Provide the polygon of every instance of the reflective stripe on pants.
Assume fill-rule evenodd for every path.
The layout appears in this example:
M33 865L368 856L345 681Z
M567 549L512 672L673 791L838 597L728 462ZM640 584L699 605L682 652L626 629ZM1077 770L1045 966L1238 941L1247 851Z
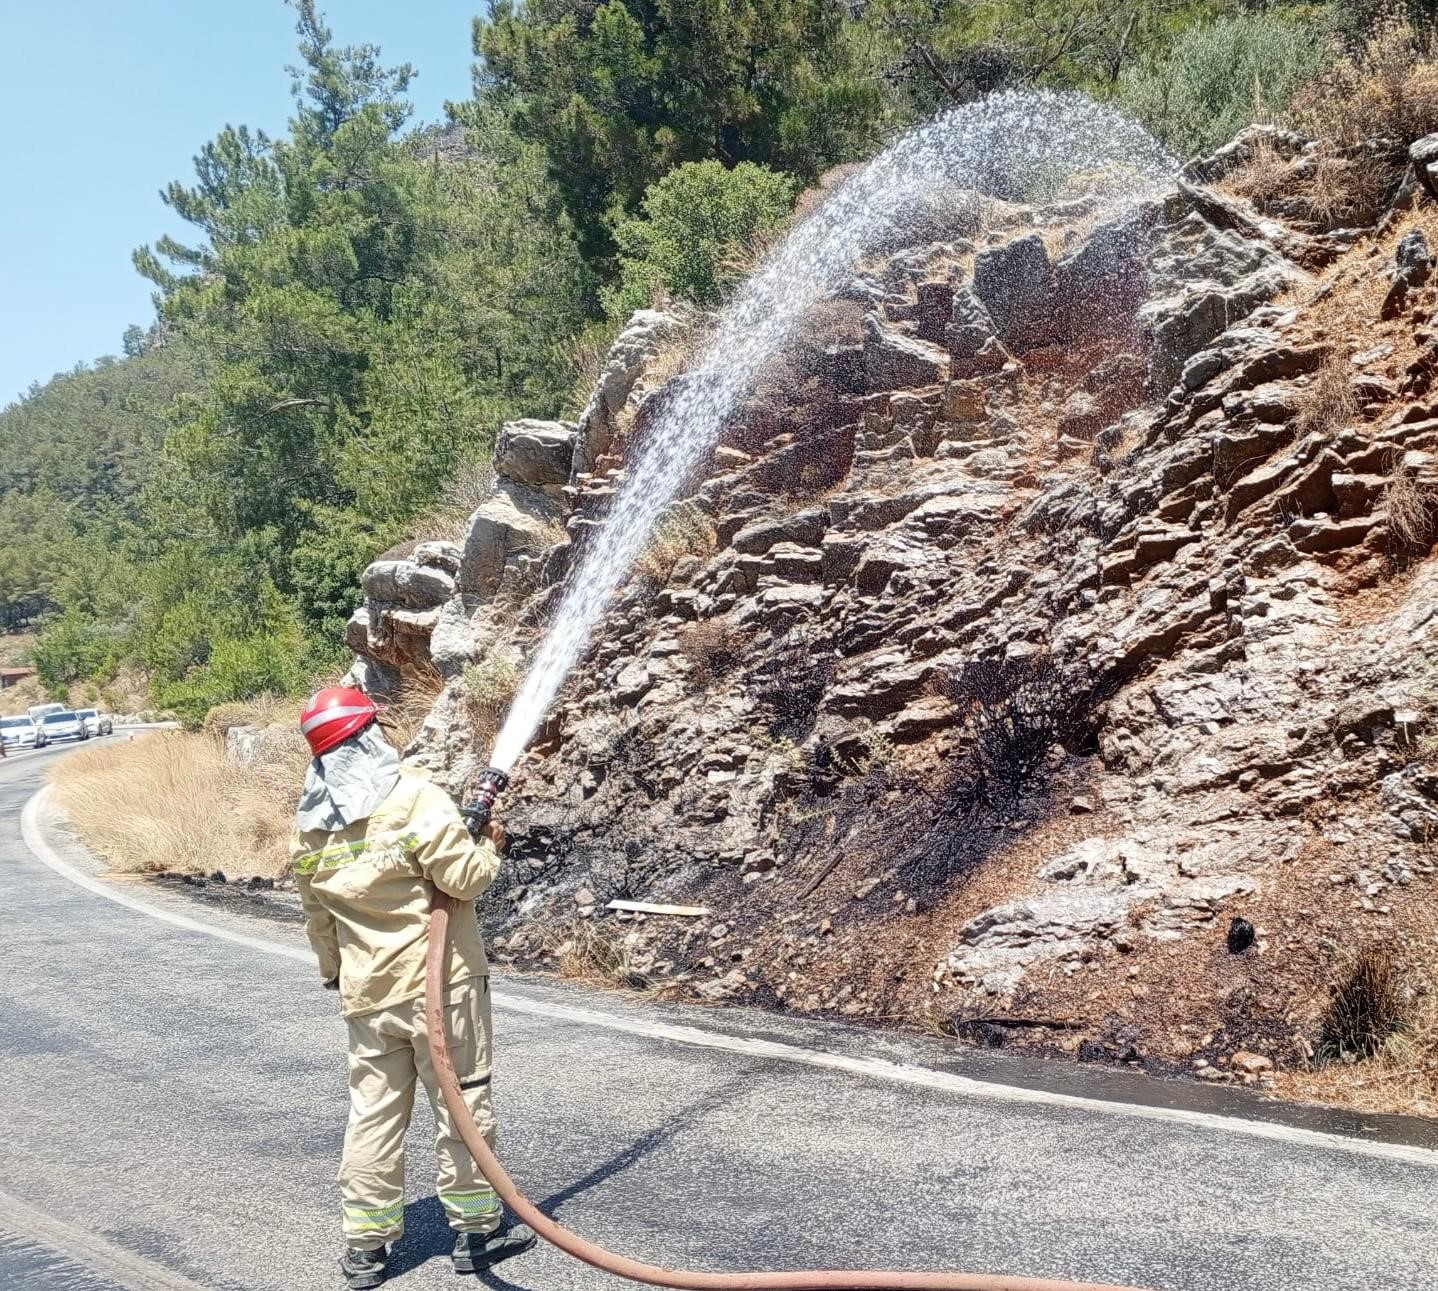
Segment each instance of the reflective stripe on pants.
M339 1178L343 1201L343 1229L346 1240L354 1246L372 1247L398 1240L404 1229L404 1140L412 1112L416 1078L425 1085L437 1124L437 1191L452 1228L462 1232L491 1232L500 1225L501 1204L474 1164L438 1094L425 1026L422 997L380 1011L349 1018L349 1082L351 1105ZM452 1056L471 1113L490 1144L495 1142L495 1124L490 1097L491 1027L488 978L479 977L451 986L446 1005Z

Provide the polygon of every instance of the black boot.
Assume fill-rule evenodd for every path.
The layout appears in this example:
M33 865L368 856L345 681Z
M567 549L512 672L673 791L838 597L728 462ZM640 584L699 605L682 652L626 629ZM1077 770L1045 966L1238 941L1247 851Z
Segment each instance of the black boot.
M529 1249L537 1242L536 1234L525 1224L507 1224L489 1234L473 1233L459 1233L452 1255L453 1265L456 1273L474 1273Z
M340 1260L340 1267L351 1291L366 1291L380 1286L385 1281L386 1246L370 1249L348 1247Z

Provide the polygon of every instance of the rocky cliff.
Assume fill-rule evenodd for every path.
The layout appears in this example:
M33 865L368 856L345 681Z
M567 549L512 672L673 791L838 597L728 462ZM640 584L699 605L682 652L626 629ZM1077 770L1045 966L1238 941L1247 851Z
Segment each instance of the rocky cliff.
M1253 130L1140 205L967 203L934 243L900 248L858 270L763 381L624 589L506 796L511 859L484 912L500 954L526 963L599 956L622 977L708 998L911 1024L1236 1080L1312 1056L1332 985L1359 948L1380 943L1421 993L1434 956L1438 887L1430 842L1438 825L1438 567L1430 558L1438 487L1438 287L1428 238L1438 227L1423 156L1365 212L1322 218L1284 198L1313 168L1311 145L1275 130ZM655 311L638 315L618 339L579 422L513 422L499 439L496 492L473 516L462 546L432 542L365 573L366 605L350 626L359 679L382 691L431 663L445 684L411 756L457 792L482 766L513 675L547 621L574 548L603 518L617 478L706 322ZM1234 177L1261 158L1278 174L1260 206L1235 195ZM703 908L699 916L612 911L613 898Z

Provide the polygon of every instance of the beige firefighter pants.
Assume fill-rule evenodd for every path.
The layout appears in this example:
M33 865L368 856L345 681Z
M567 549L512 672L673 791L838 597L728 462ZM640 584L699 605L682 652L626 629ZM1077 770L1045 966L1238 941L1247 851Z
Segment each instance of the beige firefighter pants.
M454 1231L490 1233L500 1225L502 1205L477 1168L457 1132L439 1093L427 1038L423 998L348 1019L350 1109L339 1179L343 1200L343 1232L348 1245L369 1249L401 1238L404 1225L404 1141L413 1106L416 1078L422 1082L433 1106L437 1129L437 1193ZM452 1057L470 1111L491 1146L496 1139L491 1099L491 1015L488 977L476 977L450 987L446 1006Z

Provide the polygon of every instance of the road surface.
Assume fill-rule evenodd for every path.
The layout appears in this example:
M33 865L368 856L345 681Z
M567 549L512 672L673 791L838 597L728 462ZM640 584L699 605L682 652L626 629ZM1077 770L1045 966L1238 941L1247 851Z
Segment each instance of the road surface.
M832 1266L944 1267L1096 1280L1183 1291L1433 1288L1438 1191L1438 1140L1418 1126L1355 1139L1308 1125L1255 1120L1252 1099L1176 1110L1111 1101L1128 1087L1091 1073L986 1066L937 1045L729 1011L659 1009L618 996L508 978L496 982L497 1090L502 1154L529 1195L579 1232L630 1254L672 1264L721 1268ZM44 810L22 814L54 757L48 752L0 764L0 1288L40 1291L295 1291L339 1286L335 1172L345 1111L344 1029L291 924L199 907L153 884L107 878ZM410 1139L407 1236L391 1260L394 1287L412 1291L456 1285L429 1171L429 1115L421 1110ZM607 1291L625 1285L541 1248L480 1279L496 1291ZM1165 1101L1221 1096L1151 1083ZM1028 1088L974 1082L973 1072Z

